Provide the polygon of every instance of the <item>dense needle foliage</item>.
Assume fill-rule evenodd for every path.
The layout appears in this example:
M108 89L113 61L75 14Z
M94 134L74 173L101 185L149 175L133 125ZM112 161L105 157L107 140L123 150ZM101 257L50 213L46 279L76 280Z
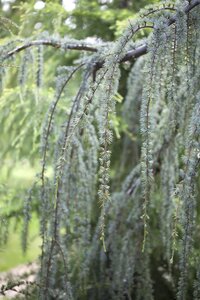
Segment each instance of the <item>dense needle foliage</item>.
M31 140L35 146L40 142L41 168L24 201L23 215L24 221L22 237L22 246L26 252L29 224L33 211L37 212L40 222L41 249L40 268L35 284L31 284L29 295L30 299L134 299L138 300L165 299L200 299L199 184L200 138L200 0L184 1L171 1L162 1L141 11L137 19L131 20L122 35L114 42L97 42L97 44L49 35L45 32L24 40L14 38L0 48L2 95L1 109L2 113L1 125L10 130L10 141L16 146L21 156L28 152L27 145ZM60 58L67 52L76 50L80 54L72 66L61 65L56 71L56 88L52 101L43 101L50 96L43 94L43 74L45 66L45 52L48 45L59 51ZM9 69L17 67L17 89L21 96L20 109L24 110L24 119L17 117L22 113L17 110L12 119L7 117L16 100L6 87ZM71 87L74 77L81 82L67 109L64 100ZM123 102L119 93L125 70L128 74L127 91ZM126 125L121 134L120 154L116 140L119 135L118 112L122 110L120 122ZM26 83L29 79L32 83L32 92L26 90ZM15 214L14 213L1 216L6 220ZM19 132L14 140L15 127ZM2 230L2 239L4 239L6 230ZM2 293L10 287L3 286ZM37 146L31 150L38 153ZM117 150L117 161L113 158ZM33 72L28 71L31 65Z

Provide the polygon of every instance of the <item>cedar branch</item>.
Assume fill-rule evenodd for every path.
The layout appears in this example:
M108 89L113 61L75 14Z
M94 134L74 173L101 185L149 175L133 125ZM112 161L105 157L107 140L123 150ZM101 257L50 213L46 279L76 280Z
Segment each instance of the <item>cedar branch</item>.
M3 60L5 60L17 53L20 52L25 49L33 46L44 45L53 47L58 49L62 47L63 47L63 43L61 42L49 40L34 40L23 45L19 46L14 49L10 51L4 56ZM120 62L123 62L130 61L143 55L147 53L148 52L148 48L147 44L143 44L135 49L129 50L124 57ZM69 44L65 46L66 50L76 50L81 51L98 52L98 48L92 45L79 42L81 43L79 44ZM186 6L184 10L187 15L192 9L193 9L200 4L200 0L193 0ZM170 26L176 22L176 14L170 18L168 22L168 26ZM104 62L98 62L97 65L97 69L102 67L103 63ZM99 45L100 47L103 45Z

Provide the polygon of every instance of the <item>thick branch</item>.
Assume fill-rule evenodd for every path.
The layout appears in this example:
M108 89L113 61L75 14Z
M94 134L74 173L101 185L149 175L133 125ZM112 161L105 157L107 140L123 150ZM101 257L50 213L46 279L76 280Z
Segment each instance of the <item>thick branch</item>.
M33 46L37 46L42 45L50 46L58 49L61 48L68 50L88 51L93 52L97 52L98 50L97 48L91 45L84 44L80 42L80 44L67 44L67 42L62 42L50 40L35 40L22 45L17 47L6 54L3 58L3 60L5 60L17 53L22 51Z
M147 53L147 44L143 44L145 45L142 45L135 49L128 51L127 53L121 61L122 62L130 61L131 60L139 57Z

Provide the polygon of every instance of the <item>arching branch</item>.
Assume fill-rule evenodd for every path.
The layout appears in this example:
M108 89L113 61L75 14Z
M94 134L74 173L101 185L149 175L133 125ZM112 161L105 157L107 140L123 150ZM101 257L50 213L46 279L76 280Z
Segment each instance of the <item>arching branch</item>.
M148 44L144 44L144 45L138 47L138 48L128 51L127 53L121 61L122 62L130 61L131 60L139 57L147 53L148 52L147 45ZM195 1L191 1L191 3L186 6L184 10L187 15L193 8L194 8L199 5L200 5L200 0L193 0ZM168 26L170 26L176 22L176 15L174 15L174 16L170 18L168 22Z
M92 52L96 52L98 51L97 47L96 47L91 44L82 43L80 40L80 44L72 44L67 44L67 42L57 41L55 41L50 39L48 40L37 40L31 41L15 48L7 53L3 58L3 60L5 60L11 57L15 54L20 52L28 48L35 46L43 45L50 46L57 49L62 48L68 50L88 51Z

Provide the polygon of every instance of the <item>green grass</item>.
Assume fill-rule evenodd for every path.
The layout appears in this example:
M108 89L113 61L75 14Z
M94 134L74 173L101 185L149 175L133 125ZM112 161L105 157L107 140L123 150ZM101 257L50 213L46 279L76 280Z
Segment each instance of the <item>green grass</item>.
M38 225L39 227L38 221L35 216L34 216L30 224L30 229L28 241L28 246L27 253L24 254L22 250L21 243L21 228L20 223L17 229L13 228L15 227L15 225L13 221L10 227L10 232L7 244L4 246L0 248L0 272L7 271L12 268L17 266L18 265L30 262L36 260L40 253L40 243L41 245L40 239L38 235Z
M30 224L29 230L28 245L27 253L23 253L21 245L22 229L22 217L20 217L18 221L14 219L10 221L8 240L6 244L0 247L0 272L7 271L16 266L26 263L31 262L37 259L40 253L40 245L41 243L39 235L39 223L36 214L33 214ZM36 172L36 168L33 167L25 160L20 163L18 163L11 168L10 167L11 162L6 163L1 170L0 181L2 186L5 187L1 191L0 205L3 210L9 213L9 203L14 207L18 208L18 205L22 205L23 200L21 196L23 191L25 195L28 188L30 188L34 181ZM9 200L10 196L12 198L16 196L14 202Z

